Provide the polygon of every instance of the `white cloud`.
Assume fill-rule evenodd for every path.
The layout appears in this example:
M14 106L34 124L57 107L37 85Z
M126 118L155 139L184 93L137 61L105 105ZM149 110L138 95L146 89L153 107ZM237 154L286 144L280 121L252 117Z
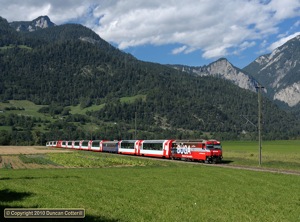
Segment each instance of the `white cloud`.
M153 0L149 1L133 0L48 0L41 1L37 0L1 0L0 15L10 21L25 20L31 20L41 15L48 15L54 23L59 24L72 20L79 19L82 23L95 31L104 39L117 45L121 49L148 44L158 45L171 44L179 44L184 46L172 50L172 54L187 53L200 49L204 58L213 58L239 52L255 45L255 41L265 39L270 35L279 33L279 24L286 19L299 16L300 0L209 0Z
M299 11L300 1L298 0L271 0L268 6L269 10L274 12L274 19L280 20L294 17L299 16Z
M57 24L60 24L69 20L75 18L82 16L86 13L89 7L94 1L88 0L47 0L43 1L37 0L25 0L21 1L17 0L0 0L0 16L6 19L10 22L15 21L29 21L34 19L42 15L48 15L53 22Z
M298 20L298 21L294 23L293 28L298 27L300 24L300 20Z
M246 41L244 42L239 46L240 48L240 50L244 50L248 48L252 47L256 45L256 42L254 41L250 42Z
M290 0L284 1L288 6L283 7L283 1L277 0L270 1L226 0L221 1L217 0L195 0L177 1L167 0L163 1L153 0L146 4L140 3L142 1L134 0L129 1L124 0L120 1L114 1L113 4L100 5L95 10L95 15L102 16L99 20L99 26L95 29L102 38L116 43L122 49L141 45L147 43L158 45L173 43L183 44L186 47L173 49L173 54L182 53L187 53L189 49L195 50L202 49L204 58L210 58L222 56L254 46L257 39L262 39L271 34L278 33L278 24L284 19L294 17L299 14L300 1Z
M184 52L187 48L188 47L184 45L184 46L177 48L176 48L172 50L172 54L178 54Z
M206 58L215 58L224 56L228 54L227 50L225 49L228 47L224 46L220 46L218 47L214 47L211 49L206 49L204 53L203 52L203 57Z
M249 42L250 41L246 41L242 43L241 43L237 49L232 53L236 55L242 54L240 53L243 52L243 51L256 45L256 42L255 41Z
M269 50L272 51L277 48L279 47L291 39L299 35L300 35L300 32L297 32L293 34L285 37L283 37L269 46Z

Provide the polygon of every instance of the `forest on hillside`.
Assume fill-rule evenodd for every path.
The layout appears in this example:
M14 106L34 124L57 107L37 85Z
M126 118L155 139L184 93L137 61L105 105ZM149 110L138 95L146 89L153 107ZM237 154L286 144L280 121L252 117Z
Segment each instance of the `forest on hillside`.
M29 33L19 33L15 31L4 21L0 19L0 107L4 107L0 115L0 144L44 144L46 140L67 139L93 139L140 138L147 139L170 138L180 138L188 139L192 138L213 137L220 139L256 139L257 129L244 118L245 117L253 123L257 124L257 94L240 88L227 81L211 77L196 77L159 64L142 62L110 45L89 29L80 25L66 25L54 27ZM264 131L264 139L290 139L297 138L300 134L300 123L294 116L281 110L265 98L263 103ZM24 100L33 102L37 106L41 107L36 114L27 116L23 114L27 109L23 107L13 107L9 105L11 100ZM76 106L80 106L80 113L71 111Z

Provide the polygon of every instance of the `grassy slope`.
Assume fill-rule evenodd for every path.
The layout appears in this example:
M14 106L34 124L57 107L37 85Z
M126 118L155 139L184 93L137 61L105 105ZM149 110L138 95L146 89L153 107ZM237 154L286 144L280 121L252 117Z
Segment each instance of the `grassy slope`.
M9 103L1 103L0 101L0 111L2 111L0 114L1 115L17 114L25 116L29 116L33 117L40 118L43 120L53 121L60 117L61 116L57 116L57 118L54 118L48 114L39 113L38 110L43 107L45 106L41 105L37 105L29 101L25 100L9 100ZM87 107L83 109L79 105L75 106L70 106L69 108L71 109L70 113L73 114L80 114L85 115L87 111L94 111L99 110L103 108L105 104L101 104L99 105L93 105L89 107ZM124 97L120 99L121 102L126 103L131 103L135 101L137 99L145 99L145 95L136 95L138 96L128 97ZM88 130L92 129L94 130L98 129L98 126L92 123L88 125ZM0 130L11 130L11 126L0 126ZM13 107L17 108L17 110L5 110L5 108L10 108ZM36 127L36 129L41 130L39 131L44 131L43 126L39 127L41 128Z
M45 116L45 115L38 112L39 109L43 107L43 105L37 105L29 101L25 100L10 100L9 103L0 103L0 110L4 110L7 106L8 108L12 107L21 108L25 110L14 110L4 111L3 114L13 113L15 114L19 114L27 116L33 116L33 117L49 119L49 116Z
M7 107L11 107L24 108L24 110L15 110L5 111L4 114L9 113L15 113L19 114L32 116L50 119L49 115L47 115L37 112L41 108L45 106L43 105L37 105L29 101L25 100L9 100L9 103L1 103L0 101L0 110L4 110ZM85 115L87 111L94 111L99 110L103 108L105 104L101 104L99 105L93 105L89 107L87 107L83 109L79 105L75 106L70 106L69 108L71 109L70 113L73 114L80 114ZM123 97L119 100L123 103L132 103L137 100L140 99L145 100L147 96L143 95L135 95L137 96L127 97Z

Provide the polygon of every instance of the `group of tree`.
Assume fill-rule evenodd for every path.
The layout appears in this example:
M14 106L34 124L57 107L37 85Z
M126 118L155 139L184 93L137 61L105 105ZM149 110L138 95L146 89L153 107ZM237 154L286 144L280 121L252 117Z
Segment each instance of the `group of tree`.
M240 88L227 81L211 77L196 77L163 65L139 61L132 56L122 52L106 42L88 28L78 25L66 25L54 27L29 33L19 33L12 29L5 20L0 19L0 101L17 100L29 100L38 105L45 105L38 112L58 119L49 123L32 119L30 120L15 116L16 120L12 120L10 116L3 115L0 120L2 125L15 127L10 130L0 132L1 141L11 144L25 142L42 143L48 140L60 139L99 138L124 138L128 139L136 137L134 131L138 127L137 136L144 139L157 138L194 138L206 135L210 135L224 139L255 139L257 130L252 124L246 124L244 115L253 123L257 123L257 94ZM300 123L294 116L281 110L265 98L264 103L264 129L268 138L295 138L299 135ZM83 115L71 114L69 107L80 105L81 110L101 103L101 108L87 112ZM99 125L99 129L90 131L81 125L91 123ZM144 95L144 98L128 102L120 101L126 97L133 98L138 95ZM33 127L37 124L41 124L44 130L38 131ZM15 121L26 121L26 127Z

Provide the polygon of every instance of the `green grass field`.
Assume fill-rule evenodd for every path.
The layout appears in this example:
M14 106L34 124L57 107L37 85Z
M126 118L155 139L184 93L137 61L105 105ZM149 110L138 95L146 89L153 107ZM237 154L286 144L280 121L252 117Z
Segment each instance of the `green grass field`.
M300 176L275 173L223 168L198 164L190 164L183 161L173 162L147 158L137 158L129 156L79 151L75 151L70 153L50 154L22 157L22 161L49 163L67 167L62 169L32 169L22 170L0 169L0 212L6 208L84 208L86 212L86 217L83 221L242 221L300 221ZM279 169L282 161L284 168L293 169L294 162L299 164L299 141L275 141L266 143L263 147L263 166L269 162L277 162L271 167ZM255 142L224 142L224 159L231 165L258 165L256 155L257 147ZM292 158L289 160L281 160L281 155ZM64 221L58 219L46 220L49 221ZM46 157L47 161L39 160ZM67 220L71 221L80 221L82 220Z
M296 176L238 170L214 168L205 166L193 166L180 164L166 167L132 167L116 168L82 169L28 170L1 170L0 187L1 199L0 203L1 209L14 207L29 208L84 208L86 212L86 221L273 221L299 221L300 200L299 191L300 177Z
M271 168L291 170L300 170L300 140L292 140L286 141L282 141L263 141L262 146L262 167ZM233 161L228 164L234 165L257 166L259 165L259 149L258 142L252 141L223 141L223 151L224 161Z

